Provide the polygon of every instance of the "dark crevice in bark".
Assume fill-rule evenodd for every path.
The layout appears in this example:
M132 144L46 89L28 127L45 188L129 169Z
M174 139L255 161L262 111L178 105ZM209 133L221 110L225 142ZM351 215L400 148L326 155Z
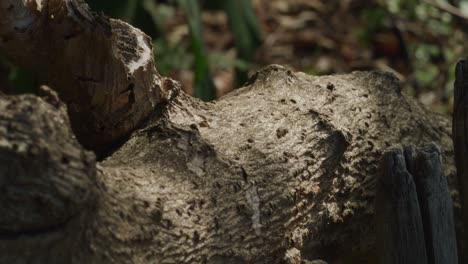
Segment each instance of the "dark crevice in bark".
M73 220L81 217L80 214L71 216L63 222L54 225L49 227L45 228L30 230L25 230L9 232L5 230L0 230L0 240L7 240L26 239L30 239L35 237L37 238L41 238L45 236L50 235L53 233L57 233L62 232L66 229Z

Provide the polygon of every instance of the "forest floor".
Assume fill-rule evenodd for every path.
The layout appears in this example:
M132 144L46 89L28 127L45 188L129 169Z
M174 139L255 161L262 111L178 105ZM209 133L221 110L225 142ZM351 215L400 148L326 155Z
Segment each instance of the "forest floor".
M465 22L458 17L450 15L434 6L423 4L416 6L417 15L402 12L395 16L390 7L375 1L351 0L342 1L300 0L254 0L254 5L261 28L263 43L250 70L255 70L267 64L280 64L287 65L295 70L318 75L350 72L356 70L380 70L393 72L401 81L406 93L415 96L423 103L433 110L443 113L450 113L452 108L453 78L454 65L464 52L463 40L467 34L461 29ZM219 53L226 54L234 60L236 52L225 13L218 11L203 11L204 37L210 53ZM221 65L213 68L214 78L219 97L234 89L234 68ZM172 38L180 38L189 43L188 31L182 13L172 19L170 23ZM172 76L181 81L187 92L191 93L193 78L191 69L175 71Z
M359 70L380 70L392 72L400 79L404 92L417 98L432 110L447 114L452 113L454 70L456 62L468 53L468 47L464 44L468 36L468 1L463 9L463 2L456 0L447 1L456 6L440 6L439 2L431 0L252 0L261 32L262 43L253 61L249 63L235 58L237 52L226 14L221 11L209 10L202 5L203 39L206 44L218 97L222 96L237 87L235 76L236 69L247 69L251 72L270 64L285 64L294 70L316 75L343 73ZM164 75L168 75L177 80L181 81L186 92L192 95L194 79L194 57L191 47L190 32L184 12L167 1L158 1L157 8L160 14L167 9L163 27L166 35L163 39L170 40L166 44L153 32L144 31L153 37L157 68ZM21 93L34 91L31 86L39 87L39 83L35 79L9 64L0 55L0 90ZM104 12L112 17L123 18L111 12ZM89 3L95 2L105 6L102 2L89 0ZM137 22L132 24L141 27Z

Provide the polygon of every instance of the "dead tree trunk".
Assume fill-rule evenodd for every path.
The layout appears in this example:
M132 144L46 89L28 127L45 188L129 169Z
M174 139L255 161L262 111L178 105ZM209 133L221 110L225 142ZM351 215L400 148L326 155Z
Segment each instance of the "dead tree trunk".
M70 130L65 108L51 91L45 90L43 99L33 96L0 96L0 227L0 263L296 263L307 260L321 259L331 262L374 261L376 256L374 214L377 164L384 150L395 144L434 142L443 147L451 191L455 190L453 158L449 119L431 113L401 93L397 79L388 74L358 72L346 75L316 77L294 72L280 66L270 66L256 73L244 87L213 103L203 103L180 92L177 83L158 76L148 52L149 42L144 34L122 22L94 15L81 0L0 0L0 48L13 60L41 75L67 105L72 126ZM102 162L95 162L93 155L78 144L73 133L83 145L100 150L112 147Z
M464 60L458 63L456 69L456 79L454 87L455 93L455 105L453 117L453 141L455 152L455 158L458 178L460 195L460 199L463 207L464 223L465 243L468 242L468 165L468 82L468 62Z
M376 212L377 218L380 263L391 264L429 263L434 264L458 264L457 244L453 214L453 207L446 178L443 174L441 152L436 145L432 144L420 149L416 149L412 146L393 148L384 154L380 166L380 177L377 192Z

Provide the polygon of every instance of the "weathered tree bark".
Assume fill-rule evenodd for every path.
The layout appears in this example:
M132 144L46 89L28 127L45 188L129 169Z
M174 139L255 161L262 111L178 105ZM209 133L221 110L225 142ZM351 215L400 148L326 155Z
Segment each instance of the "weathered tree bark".
M409 171L409 165L405 160L406 153L402 147L389 150L383 157L380 166L380 178L376 196L376 209L378 232L379 254L382 264L407 264L411 263L420 264L427 264L428 262L426 251L426 245L424 235L423 223L414 180Z
M391 149L384 153L379 169L380 173L376 202L376 209L380 263L403 264L409 263L454 264L458 263L457 245L453 212L453 207L446 178L443 174L441 152L435 144L430 144L418 150L414 146L396 147Z
M60 98L67 103L74 131L81 143L90 149L101 150L116 140L127 135L149 116L155 105L163 99L161 78L154 67L151 39L140 31L121 21L107 18L90 12L86 4L80 0L1 0L0 5L0 47L5 54L17 63L35 72L48 84L60 93Z
M437 264L458 264L457 242L455 231L455 225L453 213L453 205L448 186L446 177L443 172L442 155L441 150L435 144L430 144L413 152L414 157L407 157L408 160L413 159L414 164L411 173L414 177L416 186L423 225L428 259L428 263Z
M0 217L0 263L296 263L301 260L322 259L331 263L363 261L373 262L376 258L374 215L374 202L378 161L383 151L394 144L434 142L443 148L448 179L454 192L456 184L449 119L432 113L401 93L398 81L390 74L358 72L346 75L316 77L294 72L280 66L270 66L256 73L244 87L213 103L204 103L178 92L177 83L159 78L151 58L134 69L133 100L122 99L119 95L132 82L127 79L126 59L119 58L116 46L122 36L137 31L126 24L90 14L79 0L19 1L0 0L0 14L7 19L0 22L0 48L10 55L11 59L45 74L44 78L55 88L68 107L73 129L81 143L93 147L114 145L114 151L96 165L91 155L78 144L69 128L65 109L51 92L45 92L45 100L32 96L0 96L0 187L4 209ZM47 57L56 52L57 47L67 50L54 57L60 66L43 65ZM141 41L128 41L130 57L137 56ZM55 41L64 29L77 29L69 40ZM74 75L75 71L100 81L94 86ZM45 28L52 33L46 45L40 40ZM18 30L8 24L29 21ZM90 50L89 45L96 45L96 52ZM40 49L37 61L31 60ZM109 74L106 69L120 68ZM97 129L96 124L101 124L104 130ZM124 107L132 100L132 107ZM129 133L127 140L120 140Z
M455 152L455 156L460 193L460 198L463 208L465 232L465 242L468 242L468 82L468 62L464 60L458 63L456 69L456 79L454 87L455 93L455 99L454 97L455 104L453 118L453 141ZM464 246L467 247L466 243Z

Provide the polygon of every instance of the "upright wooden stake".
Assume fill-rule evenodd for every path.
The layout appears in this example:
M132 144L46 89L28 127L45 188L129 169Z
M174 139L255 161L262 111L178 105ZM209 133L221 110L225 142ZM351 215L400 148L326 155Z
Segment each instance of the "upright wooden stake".
M453 213L453 205L446 177L443 172L443 167L440 147L434 144L430 144L417 150L417 154L414 157L415 170L411 172L414 178L421 212L428 259L428 263L435 264L458 264L457 242L456 237Z
M455 94L454 99L453 130L453 139L455 154L455 158L459 185L460 197L463 209L465 232L465 236L464 240L468 241L466 229L468 226L468 62L465 60L461 60L456 67L456 78L454 86L454 90Z
M391 149L384 154L380 164L379 173L379 183L377 191L376 204L379 255L381 264L428 264L422 220L415 184L412 176L408 171L409 164L405 161L405 153L401 147L397 147Z
M397 147L392 148L383 155L380 166L379 183L377 193L376 207L379 255L381 264L410 264L417 263L440 264L458 264L458 258L452 202L446 178L444 174L440 148L433 143L419 149L413 146Z

